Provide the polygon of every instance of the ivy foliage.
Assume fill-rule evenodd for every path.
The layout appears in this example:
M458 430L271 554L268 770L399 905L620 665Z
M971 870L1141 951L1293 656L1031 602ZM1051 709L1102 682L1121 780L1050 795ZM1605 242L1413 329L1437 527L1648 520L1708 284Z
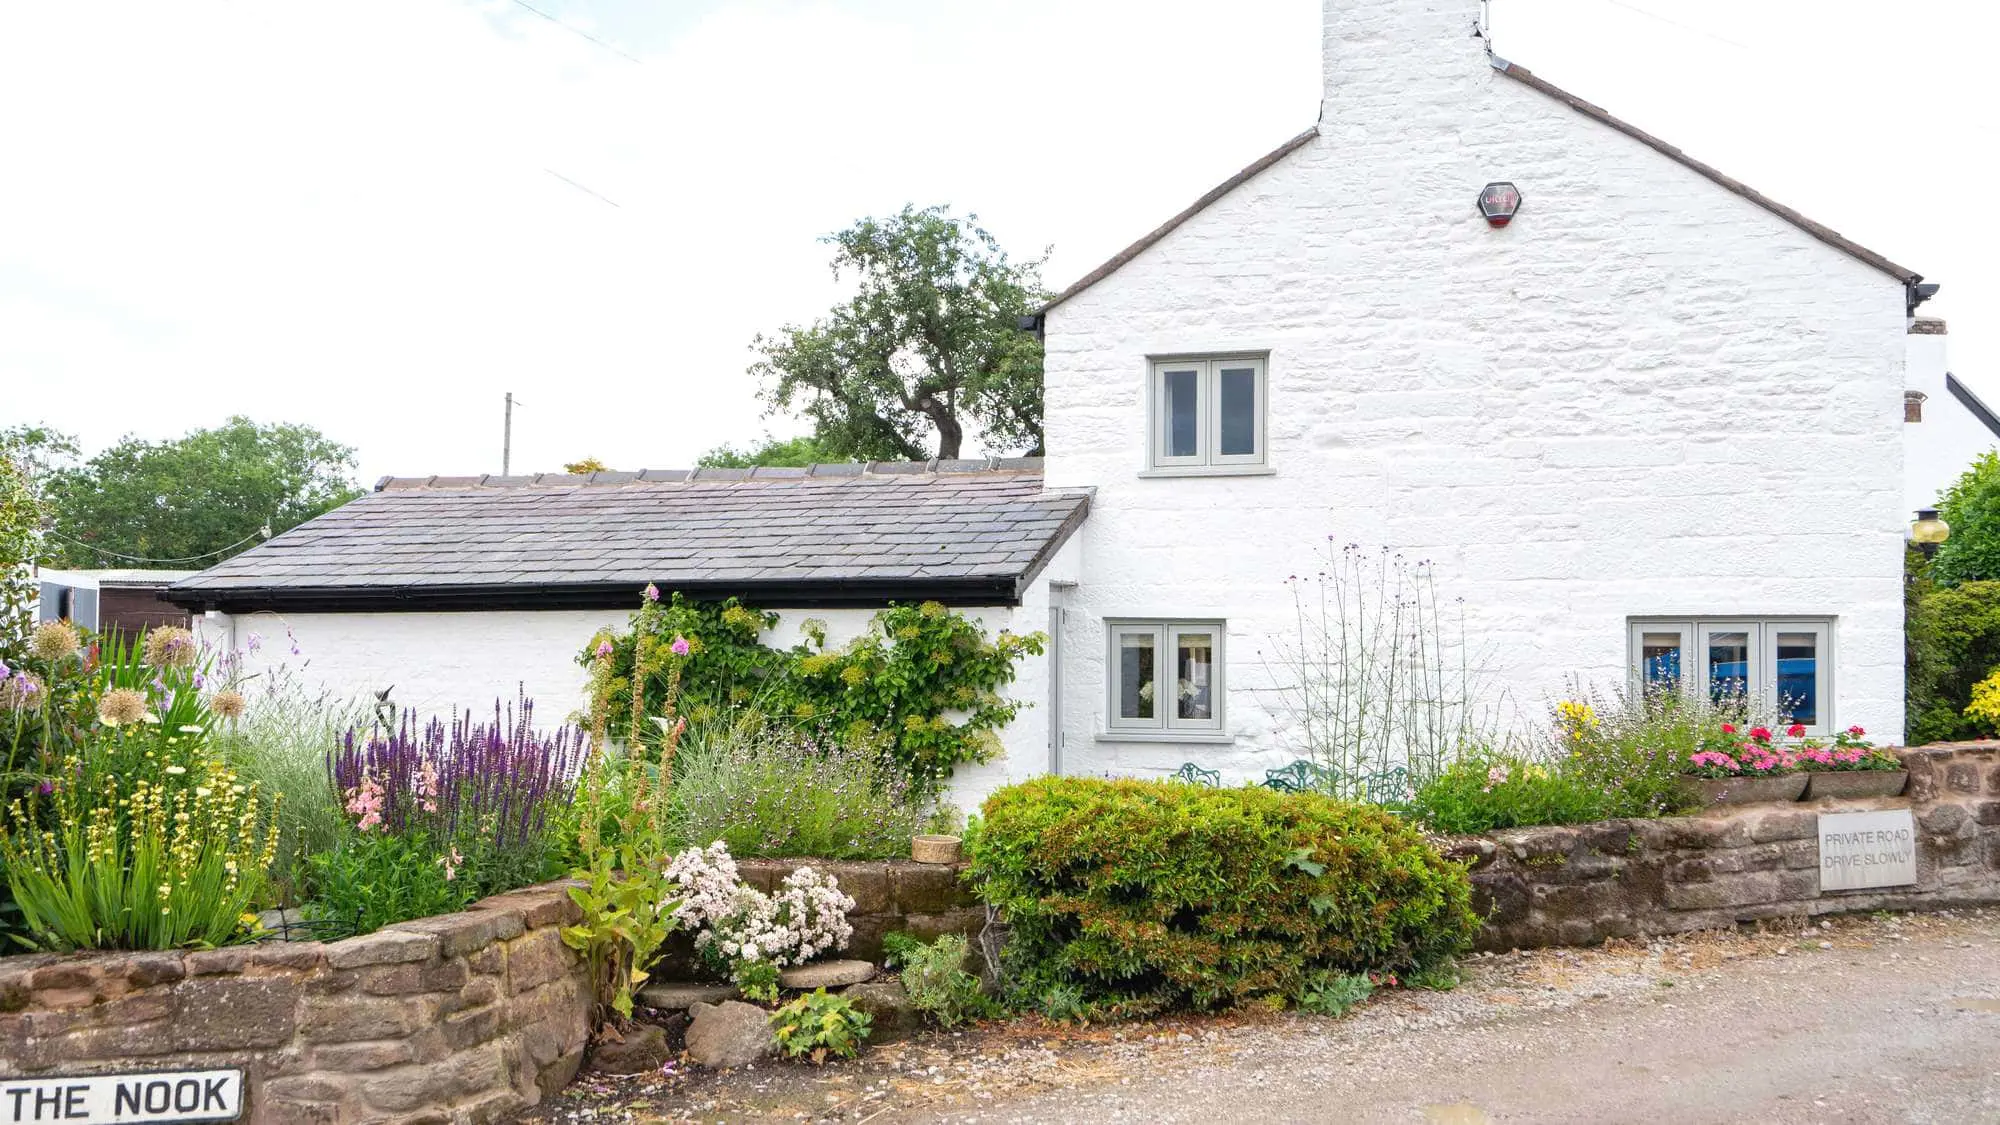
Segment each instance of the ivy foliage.
M1465 868L1430 847L1416 827L1379 808L1312 793L1284 794L1260 787L1218 789L1178 782L1045 777L997 790L987 801L978 832L971 834L971 878L1012 927L1002 958L1015 997L1031 999L1073 987L1090 1015L1141 1016L1178 1008L1214 1009L1256 1000L1311 1003L1329 974L1406 973L1442 965L1468 945L1479 924Z
M721 602L694 602L676 592L663 600L647 596L622 633L597 635L577 658L588 667L608 644L611 663L605 728L613 738L627 739L635 717L631 694L636 671L649 699L667 698L669 666L678 667L678 714L698 725L742 706L825 733L849 745L879 744L920 790L936 789L959 764L991 760L1000 750L997 732L1012 721L1024 704L1003 698L998 691L1016 677L1020 659L1045 651L1046 636L1003 631L989 639L981 624L936 602L891 606L875 615L867 631L841 646L828 646L826 623L812 618L802 624L803 641L786 649L769 646L762 639L779 624L776 612L752 609L733 597ZM689 652L681 661L665 659L676 639L685 639Z

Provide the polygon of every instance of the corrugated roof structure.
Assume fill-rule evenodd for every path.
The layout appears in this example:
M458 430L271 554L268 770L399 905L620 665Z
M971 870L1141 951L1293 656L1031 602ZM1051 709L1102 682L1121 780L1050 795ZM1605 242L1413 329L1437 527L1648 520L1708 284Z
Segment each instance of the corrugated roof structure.
M371 493L168 588L167 599L199 610L325 612L378 610L620 608L634 605L644 584L705 599L737 595L761 606L861 606L929 599L957 605L1011 605L1085 517L1090 493L1043 489L1040 458L822 465L805 468L710 469L503 477L384 478Z

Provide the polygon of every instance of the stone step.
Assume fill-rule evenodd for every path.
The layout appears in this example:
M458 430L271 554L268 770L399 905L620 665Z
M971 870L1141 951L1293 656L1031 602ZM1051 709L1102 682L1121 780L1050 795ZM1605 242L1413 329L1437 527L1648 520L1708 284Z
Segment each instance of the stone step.
M677 981L663 981L647 984L638 994L638 1002L644 1006L667 1011L687 1010L697 1003L712 1004L740 998L740 991L733 984Z
M866 982L876 975L876 966L869 961L849 960L832 960L791 968L780 973L779 984L784 989L809 990L820 988L837 988Z

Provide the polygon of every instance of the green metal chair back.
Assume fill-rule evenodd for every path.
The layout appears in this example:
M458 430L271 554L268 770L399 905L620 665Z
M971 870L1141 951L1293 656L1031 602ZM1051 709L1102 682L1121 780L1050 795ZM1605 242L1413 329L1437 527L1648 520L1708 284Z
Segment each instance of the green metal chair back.
M1174 779L1186 783L1212 787L1220 787L1222 779L1220 772L1203 768L1191 761L1183 764L1173 776Z

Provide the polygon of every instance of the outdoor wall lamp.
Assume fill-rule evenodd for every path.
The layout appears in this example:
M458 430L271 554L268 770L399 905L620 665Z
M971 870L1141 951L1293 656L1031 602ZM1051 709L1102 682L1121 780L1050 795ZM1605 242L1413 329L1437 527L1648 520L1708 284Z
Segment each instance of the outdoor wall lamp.
M1522 195L1518 188L1510 182L1494 182L1486 185L1481 191L1477 199L1477 208L1491 227L1503 227L1509 224L1521 205Z
M1949 538L1950 528L1934 507L1916 510L1916 519L1911 526L1911 540L1927 558L1935 554L1939 546Z

